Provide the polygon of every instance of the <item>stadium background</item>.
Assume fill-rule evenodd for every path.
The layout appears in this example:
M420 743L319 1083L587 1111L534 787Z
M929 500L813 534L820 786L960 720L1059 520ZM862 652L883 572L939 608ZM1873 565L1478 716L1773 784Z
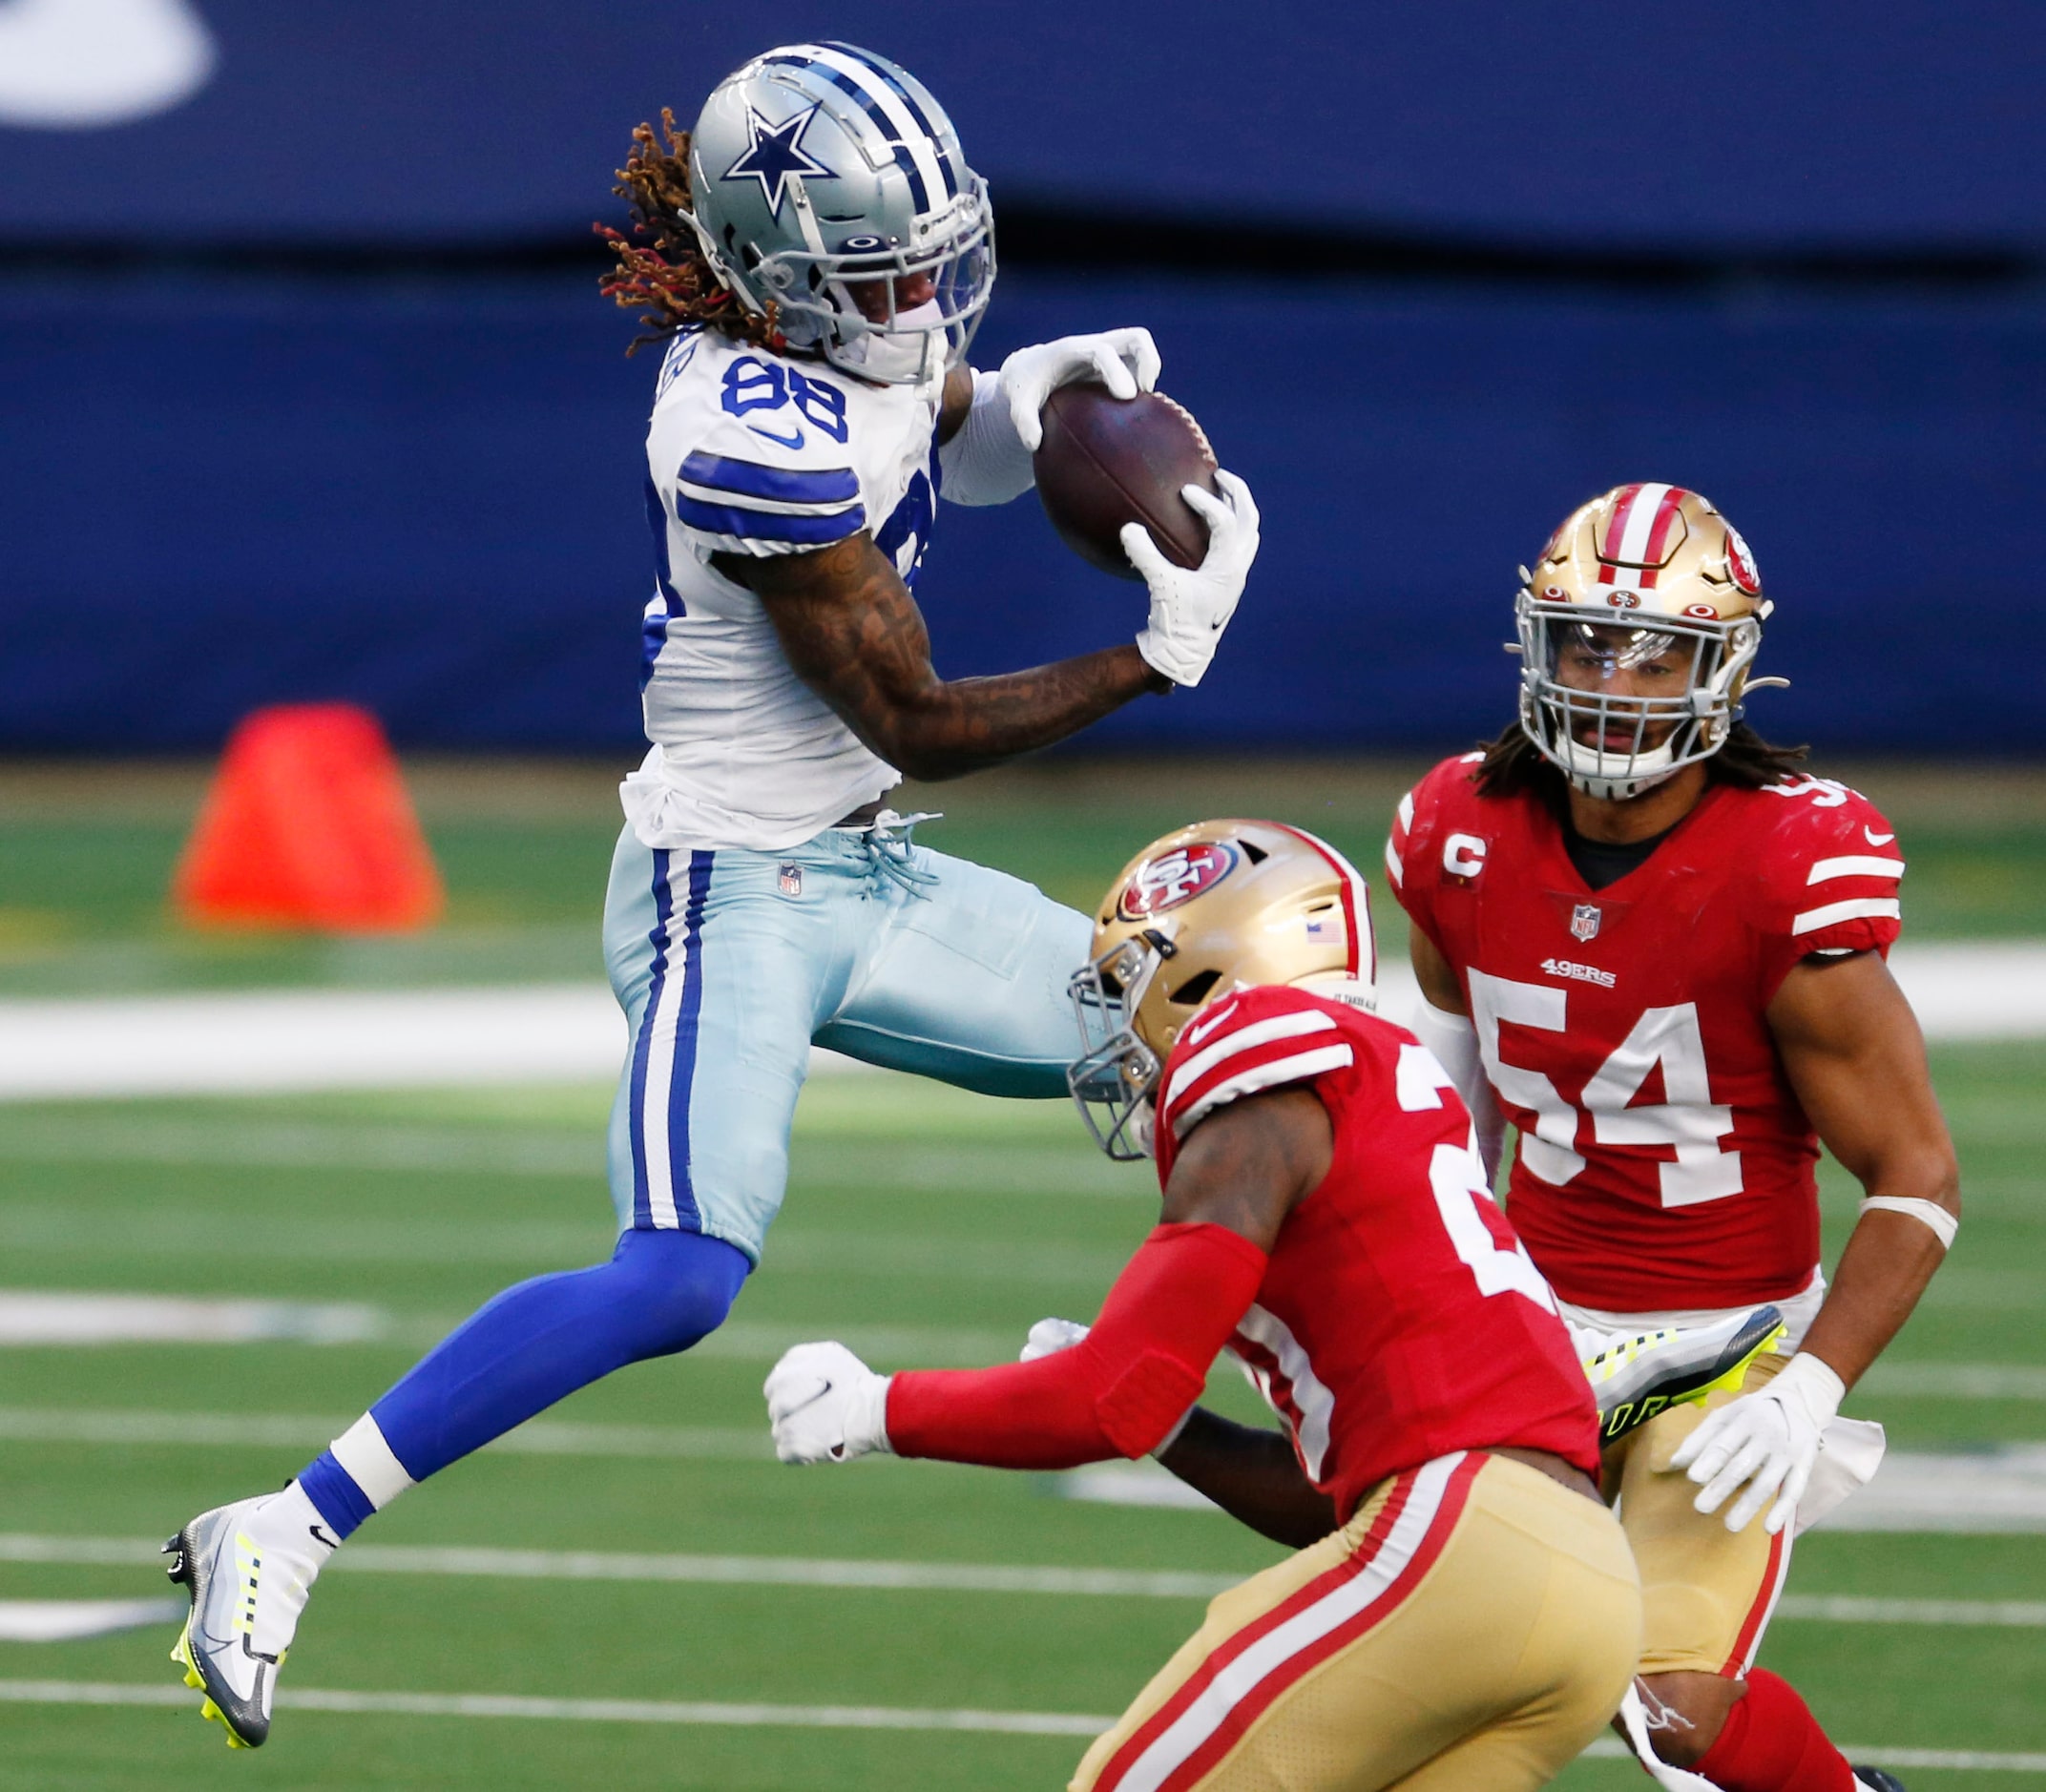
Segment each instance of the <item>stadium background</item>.
M1911 861L1907 940L1994 1001L1947 1000L1935 1056L1967 1171L1970 1227L1923 1312L1860 1400L1900 1448L1889 1524L1812 1536L1769 1651L1845 1738L1880 1746L1918 1789L2045 1782L2046 1239L2037 1212L2046 823L2036 555L2046 293L2046 29L2021 5L1455 5L1374 12L1213 4L783 7L770 20L634 5L259 6L247 0L4 0L0 16L0 1633L15 1601L150 1599L145 1543L200 1507L286 1475L450 1321L507 1281L602 1252L598 1079L179 1091L177 1026L255 1030L259 997L304 1032L342 1030L340 1001L495 987L587 990L616 776L635 758L637 616L648 580L637 446L653 367L593 288L609 177L633 122L698 96L769 34L847 35L903 59L946 101L996 197L1003 271L976 361L1054 333L1145 322L1183 399L1265 509L1266 550L1214 678L1026 768L917 796L950 812L933 843L1013 868L1083 904L1143 838L1197 811L1272 810L1320 828L1368 866L1409 775L1500 721L1512 570L1572 503L1626 477L1693 483L1741 521L1780 606L1756 719L1889 807ZM993 1358L1044 1311L1084 1312L1147 1219L1141 1186L1094 1159L1055 1108L1006 1108L878 1076L826 1075L805 1094L789 1209L735 1325L691 1358L619 1376L393 1511L323 1589L288 1683L309 1700L240 1776L283 1786L1047 1786L1193 1622L1201 1588L1271 1553L1208 1512L1053 1496L1091 1490L890 1464L842 1477L794 1477L763 1460L756 1386L782 1343L833 1331L889 1364ZM398 938L195 934L166 916L170 871L227 730L258 704L340 698L370 706L400 744L449 894L439 927ZM0 1647L0 1788L212 1784L218 1734L144 1702L171 1693L161 1627ZM944 515L920 587L945 673L984 672L1100 644L1135 625L1134 594L1064 556L1032 505ZM67 1026L101 1082L47 1075ZM64 15L117 33L70 52ZM1832 1249L1853 1202L1828 1177ZM1605 1759L1571 1785L1637 1783Z

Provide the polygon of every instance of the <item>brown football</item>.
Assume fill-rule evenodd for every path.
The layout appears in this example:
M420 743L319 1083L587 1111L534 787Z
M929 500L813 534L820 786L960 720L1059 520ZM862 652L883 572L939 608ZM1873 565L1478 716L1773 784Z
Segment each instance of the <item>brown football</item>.
M1043 442L1033 458L1036 490L1047 516L1067 545L1095 567L1129 580L1140 577L1123 552L1118 531L1131 521L1142 522L1167 558L1183 569L1199 566L1208 548L1208 527L1180 494L1181 487L1193 483L1214 492L1218 462L1200 427L1189 412L1163 393L1140 394L1133 400L1117 400L1102 384L1089 382L1063 385L1054 390L1042 412Z

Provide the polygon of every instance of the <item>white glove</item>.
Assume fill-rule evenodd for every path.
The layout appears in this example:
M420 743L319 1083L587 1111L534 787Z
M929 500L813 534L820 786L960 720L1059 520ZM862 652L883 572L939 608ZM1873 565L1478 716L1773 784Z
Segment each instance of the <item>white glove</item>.
M840 1343L825 1342L799 1344L784 1352L763 1386L777 1455L783 1463L798 1465L849 1461L870 1452L893 1453L886 1430L886 1403L889 1378L878 1375Z
M1083 1341L1092 1328L1084 1323L1054 1317L1041 1320L1032 1326L1018 1360L1027 1363L1055 1354Z
M1115 398L1126 400L1154 389L1162 364L1147 328L1130 327L1096 334L1069 337L1017 350L1005 360L999 371L1000 386L1017 437L1025 450L1033 455L1042 443L1041 411L1052 391L1075 381L1099 380Z
M1247 485L1233 473L1218 471L1221 498L1193 484L1182 488L1181 495L1209 527L1208 551L1198 569L1181 569L1168 560L1141 523L1127 523L1119 533L1124 552L1150 588L1151 605L1147 627L1136 637L1139 653L1152 667L1178 685L1195 687L1209 665L1223 630L1235 611L1259 547L1260 515Z
M1744 1482L1748 1488L1724 1519L1729 1532L1741 1532L1766 1504L1765 1532L1778 1533L1792 1515L1810 1476L1826 1428L1835 1417L1846 1389L1842 1379L1820 1359L1801 1352L1766 1385L1710 1413L1672 1456L1672 1465L1703 1488L1693 1503L1700 1513L1712 1513Z

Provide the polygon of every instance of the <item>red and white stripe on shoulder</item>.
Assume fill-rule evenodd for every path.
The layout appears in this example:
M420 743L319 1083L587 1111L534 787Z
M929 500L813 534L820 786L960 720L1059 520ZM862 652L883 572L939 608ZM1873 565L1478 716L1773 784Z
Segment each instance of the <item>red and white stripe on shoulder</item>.
M1396 889L1404 887L1405 857L1409 837L1416 811L1414 792L1409 791L1401 799L1385 849L1385 864L1388 877Z
M1188 1026L1168 1067L1159 1106L1177 1139L1219 1106L1255 1093L1312 1078L1354 1064L1354 1050L1332 1014L1302 996L1272 1013L1269 999L1247 1006L1242 997L1232 997Z

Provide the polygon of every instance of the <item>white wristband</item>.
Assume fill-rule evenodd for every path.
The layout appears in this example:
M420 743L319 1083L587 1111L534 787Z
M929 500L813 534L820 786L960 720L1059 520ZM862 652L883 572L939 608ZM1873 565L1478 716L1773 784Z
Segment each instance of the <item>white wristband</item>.
M1937 1236L1944 1249L1951 1249L1957 1233L1958 1217L1937 1203L1918 1198L1870 1197L1864 1199L1860 1211L1863 1216L1871 1211L1884 1211L1899 1213L1918 1219Z
M942 472L942 495L948 501L968 506L987 506L1007 503L1033 486L1033 461L1017 435L998 372L975 370L972 403L957 432L938 449Z

